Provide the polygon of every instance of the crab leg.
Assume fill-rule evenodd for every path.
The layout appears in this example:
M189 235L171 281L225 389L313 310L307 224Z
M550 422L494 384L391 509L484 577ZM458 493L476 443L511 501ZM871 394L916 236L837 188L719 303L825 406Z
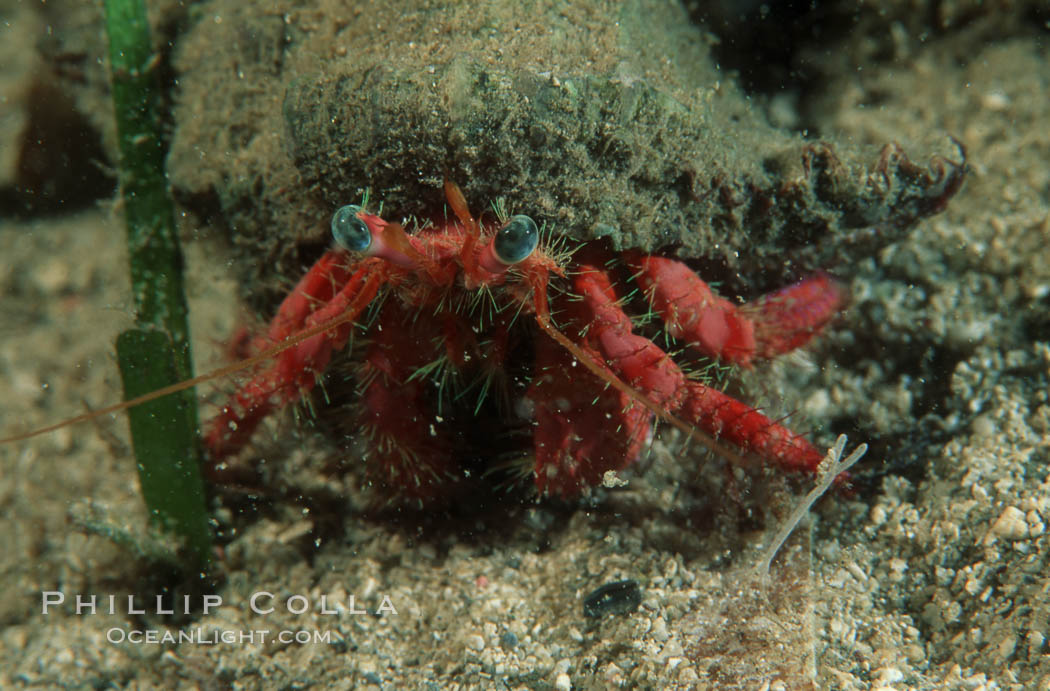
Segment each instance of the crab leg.
M347 283L350 275L348 271L349 261L347 252L340 250L334 250L325 253L311 268L281 303L265 334L257 336L250 352L257 352L284 340L302 327L305 321L319 306L332 300L339 288Z
M257 374L240 389L209 424L204 440L213 464L239 451L247 442L262 419L277 408L296 400L315 385L317 377L329 362L333 351L345 346L351 332L353 321L375 296L385 277L376 261L362 262L337 291L332 292L336 279L345 276L347 272L336 256L343 253L329 252L318 261L283 304L268 330L268 339L278 335L283 340L295 340L296 336L331 322L331 328L307 337L278 354L270 366ZM309 290L321 298L331 293L330 299L311 311L317 303Z
M619 305L610 280L606 273L592 266L583 265L574 278L574 291L583 297L579 309L589 325L586 332L586 341L599 351L612 371L668 413L696 426L704 432L789 470L814 470L824 456L807 441L756 410L710 387L688 380L669 355L650 340L634 333L632 323Z
M536 341L536 371L526 395L533 407L535 429L533 433L534 455L534 479L538 493L573 497L586 488L600 483L605 472L623 469L640 455L650 430L651 412L620 389L608 387L603 377L611 378L611 372L600 356L585 345L580 346L591 362L603 371L603 375L591 376L581 370L574 354L550 338L541 338Z
M843 285L825 273L818 273L797 283L746 304L740 309L753 315L757 333L756 358L767 359L789 352L806 344L821 331L823 327L843 309L848 301L848 294Z
M768 359L802 346L814 337L845 305L846 293L842 286L826 274L818 274L782 290L740 307L719 296L686 265L676 260L631 253L626 259L635 274L635 278L672 337L684 340L701 353L725 362L748 366L756 359Z

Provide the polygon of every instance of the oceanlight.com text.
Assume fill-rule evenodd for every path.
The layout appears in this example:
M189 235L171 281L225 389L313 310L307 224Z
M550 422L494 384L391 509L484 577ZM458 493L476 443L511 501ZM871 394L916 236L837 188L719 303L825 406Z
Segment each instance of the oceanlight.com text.
M262 646L272 642L303 645L311 643L331 644L343 639L340 635L327 630L275 630L263 629L247 630L198 628L179 630L157 629L127 629L114 626L106 631L106 638L109 643L120 645L186 644L197 645L255 645Z

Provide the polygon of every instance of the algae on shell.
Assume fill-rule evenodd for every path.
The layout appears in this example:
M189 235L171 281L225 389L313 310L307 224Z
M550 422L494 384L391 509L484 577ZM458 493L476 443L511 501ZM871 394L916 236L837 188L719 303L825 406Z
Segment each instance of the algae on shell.
M361 11L317 1L285 8L283 16L260 17L227 0L214 0L207 9L224 22L201 21L182 44L178 65L182 75L170 169L177 190L190 206L217 214L235 231L237 243L257 264L241 268L251 278L275 269L273 262L258 262L259 257L275 257L277 273L296 275L301 262L294 245L326 243L326 221L333 208L358 199L367 188L390 215L432 217L443 209L442 178L460 183L476 212L499 197L515 212L529 213L576 240L607 236L615 247L672 248L684 257L705 258L745 285L764 275L770 284L843 255L857 230L879 225L876 243L890 243L913 221L942 207L963 180L964 164L939 157L929 171L902 156L855 150L844 142L809 142L799 134L775 128L710 56L711 39L677 5L640 0L628 3L596 2L567 9L558 3L538 3L525 14L515 4L493 1L467 7L421 8L407 1Z

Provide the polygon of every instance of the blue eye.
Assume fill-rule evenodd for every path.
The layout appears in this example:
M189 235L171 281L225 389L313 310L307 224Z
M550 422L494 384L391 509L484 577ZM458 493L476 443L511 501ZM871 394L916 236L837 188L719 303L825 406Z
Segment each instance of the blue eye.
M372 241L371 233L367 225L357 214L361 211L361 207L354 205L347 205L338 209L332 217L331 226L333 237L336 243L342 247L351 251L362 252L368 249Z
M539 239L539 231L535 222L529 217L525 215L514 215L505 226L498 231L493 241L493 250L497 258L505 264L510 265L521 262L531 255L538 245Z

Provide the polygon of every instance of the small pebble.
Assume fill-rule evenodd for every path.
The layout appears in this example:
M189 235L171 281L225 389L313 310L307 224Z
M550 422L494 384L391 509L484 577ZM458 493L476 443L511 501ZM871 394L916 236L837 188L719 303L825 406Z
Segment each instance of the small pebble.
M1025 514L1016 507L1008 506L1001 514L992 525L988 536L985 541L986 545L993 544L996 538L1002 538L1010 540L1018 540L1028 537L1029 532Z
M654 622L651 631L652 638L658 642L663 643L667 641L669 637L666 622L663 617L658 617Z
M557 674L554 687L559 691L571 691L571 681L569 675L565 673Z
M678 682L684 686L691 687L699 682L699 678L692 666L685 666L680 670L678 677Z
M921 661L925 659L925 652L922 646L915 644L907 645L903 649L907 659L914 664L920 663Z
M1010 98L1002 91L997 89L986 92L981 99L982 105L989 110L994 111L1002 111L1007 109L1010 105Z
M53 258L43 263L34 274L33 278L40 289L47 294L55 294L71 289L70 267L64 260Z

